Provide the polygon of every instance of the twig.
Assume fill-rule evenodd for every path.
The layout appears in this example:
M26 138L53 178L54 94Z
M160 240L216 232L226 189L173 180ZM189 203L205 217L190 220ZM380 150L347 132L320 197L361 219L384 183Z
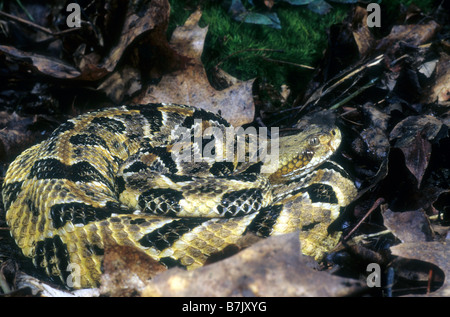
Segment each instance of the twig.
M279 60L277 60L265 57L266 56L262 56L263 59L267 61L281 64L285 64L302 68L311 69L309 70L313 70L316 68L307 65L299 64L291 62Z
M353 108L349 110L348 110L343 113L339 115L339 117L346 121L351 123L352 124L360 126L363 126L363 124L356 122L347 118L345 118L346 115L353 112L357 111L357 109Z
M355 69L351 69L346 75L339 79L338 78L342 76L342 72L340 73L316 90L321 95L319 96L315 93L307 100L306 105L313 104L317 104L323 95L325 95L333 90L344 82L348 79L370 67L374 66L380 63L384 59L384 55L379 55L369 62L363 65L362 65ZM335 80L338 80L332 84L328 87L326 86ZM344 73L348 71L349 70L345 70Z
M427 293L426 293L427 295L430 294L431 290L431 286L433 278L433 269L430 269L429 271L428 278L427 289Z
M37 29L47 34L53 35L53 32L49 29L41 26L35 23L7 13L0 11L0 16L3 16L7 18L23 24L25 24L29 26Z
M359 89L348 96L334 105L329 108L331 109L336 109L340 107L341 105L345 104L360 94L367 89L373 86L378 78L373 78L375 79L370 80L367 84L360 88Z
M361 237L361 239L366 239L378 237L382 235L388 234L391 233L391 230L387 229L381 231L369 234L365 234L361 236L357 236L357 237Z
M302 106L292 107L287 109L279 110L277 113L279 114L295 110L301 109L305 106L303 104Z
M360 123L354 121L344 117L341 115L340 117L344 120L354 125L360 126L364 126L364 124Z
M350 237L359 227L367 218L372 212L378 208L381 204L385 202L384 198L378 198L368 212L364 215L351 231L343 238L344 241L348 240Z
M24 24L28 26L36 29L46 34L56 37L75 31L81 28L72 28L59 32L54 32L47 28L27 20L15 16L2 11L0 11L0 16L2 16L11 20Z
M228 59L236 55L240 54L244 52L255 51L262 51L279 52L283 52L283 50L275 49L267 49L250 48L246 49L243 49L235 52L227 56L223 59L217 64L216 63L215 69L216 69Z

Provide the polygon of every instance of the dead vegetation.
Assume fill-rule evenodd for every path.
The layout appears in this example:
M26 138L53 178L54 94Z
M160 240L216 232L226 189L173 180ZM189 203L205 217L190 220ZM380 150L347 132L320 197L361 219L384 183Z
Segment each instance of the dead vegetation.
M4 172L9 162L24 149L41 140L68 117L104 106L126 103L171 102L193 105L220 113L236 126L251 123L289 127L304 116L331 109L336 113L345 141L337 158L354 178L360 193L358 199L346 209L331 230L344 230L344 237L336 250L318 268L312 269L310 262L298 253L298 240L289 235L260 242L231 257L192 272L169 270L148 281L149 272L134 262L145 263L152 273L162 270L148 258L124 248L111 248L105 258L102 286L89 295L132 296L331 296L365 294L390 296L416 294L448 296L450 291L448 280L450 272L448 256L450 189L449 133L450 117L450 37L448 8L437 5L432 15L424 15L415 5L400 13L396 24L382 27L384 31L369 28L366 23L367 13L364 7L355 5L344 23L331 27L329 34L329 46L307 89L301 93L288 90L283 94L257 80L241 81L217 69L221 87L210 84L200 58L208 29L198 27L201 11L195 12L184 25L175 30L169 41L166 37L170 8L167 0L150 1L94 1L82 9L85 15L79 28L68 28L65 24L65 5L50 2L32 7L39 19L32 22L14 9L0 12L0 125L0 156ZM49 293L40 281L31 282L23 272L34 274L10 239L3 210L0 217L0 292L21 295L30 294L26 286L35 285L38 294L57 295L62 293ZM369 263L378 263L381 269L381 287L368 288L365 278L371 273L366 270ZM274 109L266 94L283 105L281 109Z

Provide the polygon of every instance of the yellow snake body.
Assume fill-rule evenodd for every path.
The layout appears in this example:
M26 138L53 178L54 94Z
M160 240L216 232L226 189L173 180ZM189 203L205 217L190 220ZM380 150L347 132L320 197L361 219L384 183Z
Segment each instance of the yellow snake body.
M210 256L239 241L246 234L266 236L299 230L303 253L319 258L336 244L339 234L329 234L326 229L339 213L340 208L348 204L357 194L353 182L331 167L319 168L339 146L341 137L339 129L312 125L299 133L279 138L279 162L275 172L268 174L260 173L266 162L242 161L235 155L229 160L219 160L204 154L211 136L201 146L194 141L211 127L224 133L232 126L219 116L196 108L171 104L150 104L125 106L100 110L69 120L54 131L48 139L26 150L11 163L6 174L2 191L7 221L13 237L26 256L32 258L35 265L53 280L67 284L74 268L80 278L80 284L74 287L98 287L105 245L116 244L136 247L167 266L179 265L190 269L203 265ZM215 144L212 154L222 149L224 157L237 149ZM200 160L186 160L185 152L200 158Z

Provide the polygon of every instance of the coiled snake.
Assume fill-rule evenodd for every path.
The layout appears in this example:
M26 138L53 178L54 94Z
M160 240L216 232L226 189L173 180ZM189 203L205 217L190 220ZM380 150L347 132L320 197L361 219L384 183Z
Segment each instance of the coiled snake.
M325 164L341 143L341 132L336 128L311 124L296 134L280 137L277 165L270 173L263 172L270 162L250 159L250 137L237 138L238 133L232 134L232 145L221 141L217 133L208 134L207 130L218 131L229 137L230 124L219 116L203 110L181 105L148 104L109 108L86 114L69 120L54 131L48 139L26 150L11 163L6 174L2 191L7 220L12 235L25 256L32 258L35 265L54 280L66 283L74 264L79 266L80 288L95 287L99 283L105 242L136 247L167 266L179 265L190 269L203 265L208 257L239 241L248 232L264 237L299 230L303 253L319 258L337 243L339 233L327 233L328 226L338 216L340 208L347 205L356 195L356 190L351 180L343 174L337 164ZM240 143L245 144L244 159L236 154Z

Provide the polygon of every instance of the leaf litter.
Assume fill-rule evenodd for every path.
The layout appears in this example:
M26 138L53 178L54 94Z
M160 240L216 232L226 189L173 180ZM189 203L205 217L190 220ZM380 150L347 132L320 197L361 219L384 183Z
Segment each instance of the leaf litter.
M442 4L435 7L432 15L425 15L414 5L399 13L397 19L376 30L367 26L367 12L362 5L353 5L346 21L332 26L329 33L329 45L308 86L303 92L284 88L289 93L278 100L285 108L278 110L261 96L259 80L241 81L226 74L228 85L217 90L208 80L201 58L208 28L198 26L201 10L194 12L184 25L177 28L169 42L166 35L170 10L169 2L163 1L94 1L83 8L86 18L79 29L68 29L63 22L67 14L63 4L46 3L33 8L23 1L34 17L36 12L46 12L47 17L31 21L12 3L8 15L0 14L0 23L5 34L0 43L1 154L3 169L23 149L43 138L68 117L104 106L133 102L175 102L191 104L220 114L237 126L252 122L269 126L276 124L288 129L301 118L330 110L337 115L337 123L345 135L341 153L335 158L354 178L360 193L357 200L344 210L330 230L344 230L343 239L336 249L318 266L299 253L298 233L235 246L232 253L219 255L216 261L190 273L177 269L166 270L141 252L128 247L112 246L106 249L101 287L89 295L130 296L332 296L367 294L376 296L421 295L448 296L448 253L450 199L449 125L449 16ZM9 238L3 212L0 221L0 283L19 295L24 286L32 284L36 294L49 294L49 286L24 275L21 270L32 270L23 265L16 271L11 264L20 253ZM377 262L382 269L382 288L367 288L367 264ZM78 294L61 290L68 295Z
M223 117L233 125L237 127L252 121L254 117L254 105L252 93L253 84L254 80L244 81L237 81L231 86L221 90L214 89L209 82L206 72L201 61L201 57L203 50L204 42L208 29L199 27L198 22L201 17L201 11L196 11L187 20L184 26L178 27L173 33L170 43L176 51L185 54L190 60L184 69L165 75L157 85L150 85L144 92L144 94L133 100L138 103L169 102L191 105L216 113L220 112Z

